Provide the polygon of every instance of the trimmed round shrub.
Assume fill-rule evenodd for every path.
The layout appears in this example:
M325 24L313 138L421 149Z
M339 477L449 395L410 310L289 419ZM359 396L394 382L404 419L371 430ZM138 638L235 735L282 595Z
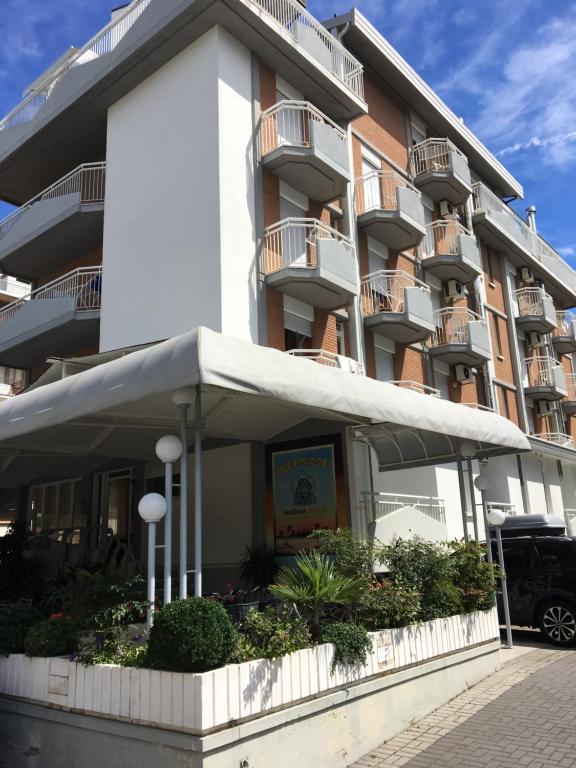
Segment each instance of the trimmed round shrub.
M42 614L36 609L29 604L21 603L17 603L10 605L0 606L0 654L3 655L15 654L24 652L24 643L26 635L31 628L43 620Z
M75 625L68 619L49 619L38 624L31 628L26 635L24 642L24 650L27 655L42 657L65 656L78 649L78 635Z
M237 633L225 609L216 602L203 598L192 598L184 600L177 600L162 607L155 617L150 633L148 649L148 661L153 668L182 672L203 672L225 665L232 657L237 647Z

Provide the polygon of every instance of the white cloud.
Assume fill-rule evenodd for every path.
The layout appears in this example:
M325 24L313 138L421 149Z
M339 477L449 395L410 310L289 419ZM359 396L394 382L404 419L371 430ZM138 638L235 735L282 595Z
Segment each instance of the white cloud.
M556 249L561 256L567 257L576 255L576 248L575 248L571 246L566 246L564 247L559 247Z

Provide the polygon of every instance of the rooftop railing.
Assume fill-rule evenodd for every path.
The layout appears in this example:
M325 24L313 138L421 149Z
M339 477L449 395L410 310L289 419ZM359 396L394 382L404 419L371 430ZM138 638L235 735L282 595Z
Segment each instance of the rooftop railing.
M312 131L311 125L315 122L332 128L333 136L345 145L347 141L347 134L338 125L308 102L302 101L287 100L278 103L261 114L258 138L259 158L282 146L311 147Z
M522 317L545 314L544 302L546 298L551 299L543 288L537 287L525 287L514 291L518 308L518 316Z
M443 173L452 169L452 161L451 159L454 154L465 156L448 138L430 138L413 146L411 152L411 160L410 162L412 175L415 177L423 173L438 171Z
M423 384L419 382L408 380L391 380L386 382L387 383L406 389L438 398L442 397L440 390Z
M100 162L81 165L37 195L0 222L0 242L30 211L34 205L42 201L60 198L72 194L79 194L81 204L94 204L103 202L105 194L106 162Z
M435 314L436 331L432 337L432 346L438 346L450 344L470 344L469 323L474 322L481 322L486 326L486 320L482 317L466 307L452 307L438 310Z
M446 507L445 502L442 498L411 495L374 492L362 492L362 502L368 524L373 523L406 507L412 507L440 523L446 524Z
M399 270L380 270L363 277L361 285L361 303L363 315L367 317L381 313L400 313L405 311L405 288L418 287L423 291L430 293L430 287L405 271Z
M406 179L394 171L386 170L374 170L356 179L355 184L355 200L357 216L372 210L396 211L398 206L397 188L410 188L419 198L422 194Z
M547 355L536 355L525 359L525 363L527 374L529 387L556 387L556 379L554 375L554 370L561 366L559 362L551 356Z
M460 252L460 245L459 236L472 234L456 220L438 220L427 225L427 233L424 241L423 258L430 258L438 254L447 255L458 255Z
M366 375L363 366L358 362L351 358L321 349L294 349L292 350L287 350L287 354L297 358L309 360L326 366L340 369L358 375Z
M67 73L73 69L93 61L112 52L134 25L144 11L153 0L133 0L122 15L116 17L84 46L71 56L61 67L51 74L22 100L0 123L0 131L13 126L29 122L47 102L57 85Z
M363 68L359 61L348 51L338 39L331 35L325 27L306 10L298 0L248 0L248 3L269 16L290 35L295 43L299 44L323 65L338 80L351 90L359 98L364 99Z
M5 306L0 311L0 326L8 322L31 301L44 300L64 299L71 298L75 300L76 311L91 311L100 309L101 303L101 293L102 267L86 267L74 270L40 288L31 292L26 296Z
M354 255L354 245L349 239L336 230L316 219L294 218L287 218L265 229L262 262L262 270L266 275L286 267L297 268L316 268L318 264L316 241L330 239L339 241L350 254L351 259Z

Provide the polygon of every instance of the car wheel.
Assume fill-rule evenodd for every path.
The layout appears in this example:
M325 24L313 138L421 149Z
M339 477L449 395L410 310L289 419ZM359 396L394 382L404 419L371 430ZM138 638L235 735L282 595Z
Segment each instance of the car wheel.
M566 602L558 600L546 604L540 611L539 628L546 638L552 643L563 646L568 646L573 644L576 640L576 611L573 606Z

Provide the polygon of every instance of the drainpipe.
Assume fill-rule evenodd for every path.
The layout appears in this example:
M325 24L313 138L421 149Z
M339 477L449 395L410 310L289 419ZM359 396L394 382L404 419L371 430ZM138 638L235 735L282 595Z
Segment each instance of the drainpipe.
M531 230L535 233L537 233L536 220L536 208L533 204L526 209L526 221Z
M503 278L502 283L504 296L505 308L507 316L507 327L510 344L511 359L513 372L514 383L517 389L517 398L520 426L525 433L529 433L527 412L522 379L522 371L519 346L512 300L512 293L510 283L510 272L508 259L502 255L501 258L501 267Z

